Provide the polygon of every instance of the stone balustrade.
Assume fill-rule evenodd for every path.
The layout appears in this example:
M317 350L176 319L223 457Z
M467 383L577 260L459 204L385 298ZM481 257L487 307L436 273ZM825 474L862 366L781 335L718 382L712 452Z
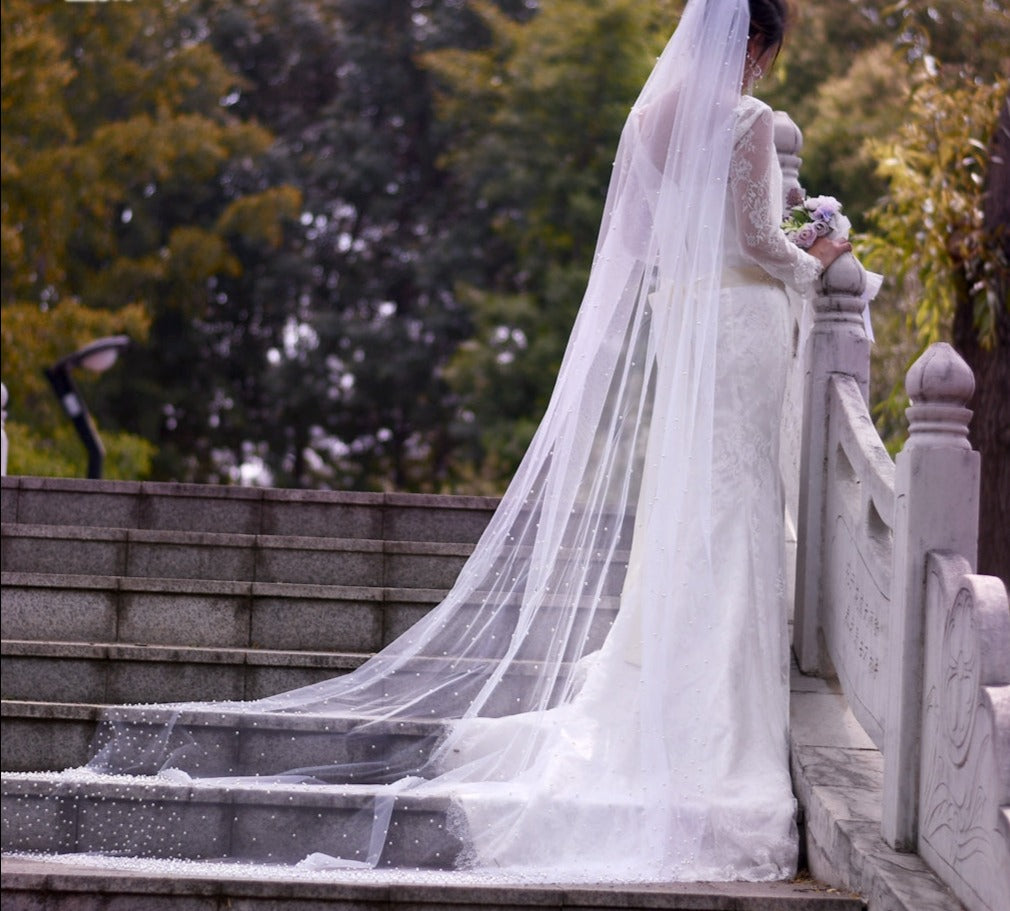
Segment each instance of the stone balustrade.
M934 344L907 372L909 439L893 463L875 430L867 405L870 345L862 324L864 270L850 253L826 270L813 303L813 324L802 352L802 416L796 510L798 548L794 614L794 650L803 673L837 677L852 711L885 760L881 833L891 847L919 853L970 911L1001 911L1010 895L1010 610L1004 585L997 578L974 575L978 529L980 459L967 440L974 381L970 369L949 344ZM795 157L799 144L793 139L785 154ZM782 124L776 135L792 136Z

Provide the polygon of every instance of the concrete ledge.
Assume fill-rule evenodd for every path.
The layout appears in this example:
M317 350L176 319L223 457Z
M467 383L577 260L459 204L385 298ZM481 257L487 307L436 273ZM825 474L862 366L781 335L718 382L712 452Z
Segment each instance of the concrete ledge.
M821 881L861 894L870 911L961 911L962 905L918 855L898 853L887 846L880 833L883 774L883 758L853 716L836 682L803 676L794 666L791 701L791 763L794 788L804 812L806 861L811 873Z
M66 704L27 701L21 702L4 700L0 706L0 768L6 771L56 770L80 766L86 763L92 753L90 749L101 707L96 705Z

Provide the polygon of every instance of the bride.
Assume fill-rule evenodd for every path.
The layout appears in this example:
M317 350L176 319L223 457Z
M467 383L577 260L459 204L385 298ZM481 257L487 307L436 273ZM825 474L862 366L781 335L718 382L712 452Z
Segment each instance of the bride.
M769 108L746 92L777 54L784 30L785 0L689 0L680 24L631 111L619 145L590 280L547 412L502 503L446 600L405 635L348 676L250 703L172 706L176 723L151 731L136 721L109 720L90 769L94 774L154 774L160 781L240 787L293 783L361 799L363 809L299 860L306 866L338 869L389 865L393 807L412 800L443 800L455 846L448 864L500 877L558 882L777 879L793 875L797 840L787 754L788 693L782 510L776 446L789 349L786 284L803 292L846 246L823 239L807 253L789 243L780 229L783 202ZM218 757L193 720L203 715L288 719L327 732L324 749L298 760ZM108 843L130 844L128 814ZM260 841L290 839L290 832L263 830Z

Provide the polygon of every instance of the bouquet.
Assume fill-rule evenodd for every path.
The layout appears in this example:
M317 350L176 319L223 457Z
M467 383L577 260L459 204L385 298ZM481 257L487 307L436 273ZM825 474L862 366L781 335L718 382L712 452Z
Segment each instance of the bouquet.
M825 236L837 240L848 240L851 224L848 218L841 214L842 204L832 196L807 197L801 188L796 187L789 191L785 218L782 223L782 230L791 241L803 250L809 250L819 237ZM872 343L874 336L870 320L869 303L874 299L882 284L883 276L866 271L866 282L862 297L864 303L863 318L866 334Z
M832 196L821 196L806 198L802 190L795 188L790 192L787 202L788 207L782 228L787 237L801 249L808 250L819 237L827 236L837 240L847 239L851 224L847 218L841 214L842 204Z

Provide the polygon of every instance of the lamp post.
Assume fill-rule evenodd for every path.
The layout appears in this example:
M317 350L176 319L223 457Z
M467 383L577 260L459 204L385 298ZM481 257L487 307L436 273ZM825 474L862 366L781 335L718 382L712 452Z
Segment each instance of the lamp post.
M105 452L86 405L70 374L71 368L80 367L101 373L114 364L120 351L129 345L130 341L124 334L100 339L90 343L74 353L63 358L44 372L64 410L74 425L88 452L87 478L97 479L101 477Z

